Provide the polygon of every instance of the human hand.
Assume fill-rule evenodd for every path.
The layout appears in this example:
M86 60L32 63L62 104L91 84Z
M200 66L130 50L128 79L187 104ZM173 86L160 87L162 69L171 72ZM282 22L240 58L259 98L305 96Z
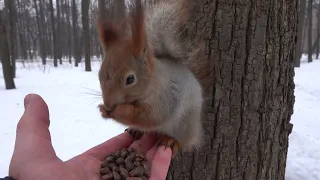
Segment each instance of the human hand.
M9 176L19 180L44 180L61 180L65 179L70 180L74 179L81 180L100 180L100 167L104 157L111 153L120 149L129 147L138 148L145 153L148 160L151 164L151 180L162 180L166 178L167 173L171 158L172 153L170 148L158 147L154 145L156 139L151 135L144 136L139 140L134 142L131 136L127 133L123 133L101 144L96 146L81 154L69 160L64 162L57 157L52 145L50 133L48 128L50 123L48 106L40 96L36 95L28 95L25 99L25 111L17 126L15 146L9 169Z

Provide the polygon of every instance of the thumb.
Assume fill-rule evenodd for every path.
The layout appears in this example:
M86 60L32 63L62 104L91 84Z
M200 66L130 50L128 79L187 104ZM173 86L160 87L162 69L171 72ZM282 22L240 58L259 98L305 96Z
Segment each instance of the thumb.
M14 150L10 166L10 169L16 169L15 165L16 166L20 166L30 161L43 160L47 160L56 157L53 147L52 148L50 133L48 128L50 123L49 118L49 113L48 106L40 96L35 94L30 94L25 97L24 101L25 107L25 111L23 115L17 125L16 134L16 138Z

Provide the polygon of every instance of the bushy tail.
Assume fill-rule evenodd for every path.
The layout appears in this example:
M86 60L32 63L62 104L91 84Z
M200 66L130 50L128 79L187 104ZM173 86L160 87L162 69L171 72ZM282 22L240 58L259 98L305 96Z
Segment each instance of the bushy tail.
M158 58L182 59L187 58L187 48L186 44L182 44L184 33L185 35L188 16L188 8L184 2L184 0L161 0L147 9L145 14L146 18L146 29L149 43L153 49L154 55Z
M186 65L200 82L205 94L210 92L209 87L212 83L211 81L213 73L211 68L210 70L210 61L204 53L204 48L195 42L192 42L188 36L188 24L190 8L194 5L192 0L159 0L156 4L146 10L145 17L146 15L146 31L149 45L152 47L155 57L170 59L179 63Z

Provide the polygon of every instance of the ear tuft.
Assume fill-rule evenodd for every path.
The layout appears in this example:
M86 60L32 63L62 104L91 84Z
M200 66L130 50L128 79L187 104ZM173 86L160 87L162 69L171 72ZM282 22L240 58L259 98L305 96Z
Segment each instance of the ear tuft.
M143 6L141 2L141 0L135 0L135 2L132 7L131 10L130 14L131 20L130 24L131 26L132 36L133 44L135 49L135 53L142 55L140 54L145 52L143 52L147 47L146 34L145 30L144 17L144 11Z
M103 47L104 50L110 47L117 39L118 41L119 35L116 29L111 22L105 21L99 21L98 24L98 31L100 42Z

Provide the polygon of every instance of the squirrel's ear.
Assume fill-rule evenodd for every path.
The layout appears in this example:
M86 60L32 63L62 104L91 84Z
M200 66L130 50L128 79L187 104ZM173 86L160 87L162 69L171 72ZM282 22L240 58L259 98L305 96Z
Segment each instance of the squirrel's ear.
M131 10L130 14L131 20L131 33L133 42L133 46L135 49L135 53L137 53L139 55L144 55L145 51L147 47L147 44L144 20L144 13L143 6L141 2L141 0L135 0L135 2L132 7Z
M105 21L99 21L98 24L98 33L100 41L101 44L104 50L109 48L114 42L118 40L119 36L119 34L116 28L111 22Z

